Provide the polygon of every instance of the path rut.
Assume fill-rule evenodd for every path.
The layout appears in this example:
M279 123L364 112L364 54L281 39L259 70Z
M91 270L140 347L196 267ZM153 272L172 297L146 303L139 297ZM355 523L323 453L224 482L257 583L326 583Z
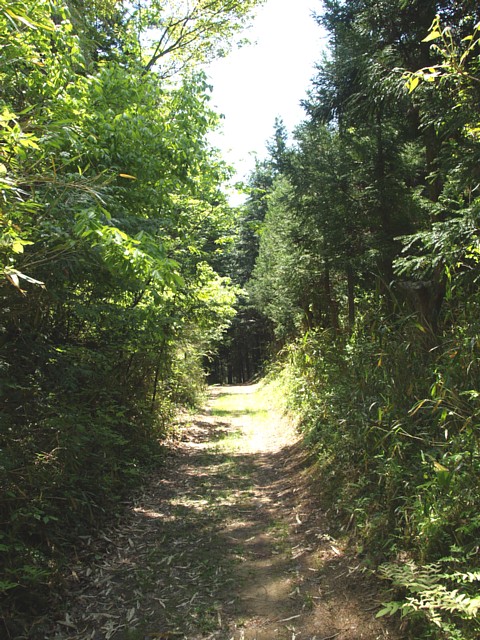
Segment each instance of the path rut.
M342 543L331 536L325 516L319 510L305 454L292 427L268 408L264 393L257 385L213 388L205 413L183 423L179 439L171 445L167 467L160 469L122 523L90 544L90 561L73 565L69 585L69 597L48 638L59 640L164 640L168 638L224 640L371 640L403 638L401 632L382 619L374 619L381 600L377 584L362 572L360 564L347 554Z

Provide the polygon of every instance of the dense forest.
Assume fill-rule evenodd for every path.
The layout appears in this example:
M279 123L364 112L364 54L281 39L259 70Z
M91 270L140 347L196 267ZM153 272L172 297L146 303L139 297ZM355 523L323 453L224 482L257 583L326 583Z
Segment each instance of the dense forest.
M479 219L480 211L480 9L474 0L323 0L314 19L329 33L329 50L319 62L304 101L305 117L291 142L280 119L276 121L265 160L258 161L248 181L246 204L234 210L222 190L231 172L207 140L220 118L209 106L209 86L199 64L228 51L240 35L257 1L212 0L130 3L111 0L0 0L0 116L1 258L0 309L0 509L1 595L5 629L11 638L49 605L49 588L61 588L63 568L84 537L121 509L122 501L160 459L178 406L194 406L200 400L206 374L212 382L246 382L267 371L282 383L287 407L295 416L323 480L325 498L364 561L395 586L395 596L379 615L402 615L415 628L415 638L478 638L480 499Z
M177 406L194 404L203 384L202 362L234 314L235 287L220 271L224 246L233 233L233 217L221 188L230 171L207 142L207 133L217 126L219 117L209 107L209 89L198 64L226 52L241 30L255 1L221 1L125 3L108 0L0 0L1 91L0 102L1 263L0 306L0 387L2 415L0 454L1 510L0 545L3 566L0 580L8 637L21 631L25 620L49 606L49 588L59 584L63 567L85 536L119 509L123 499L161 457L161 442L169 432Z
M258 355L275 354L271 376L282 378L290 409L300 418L300 427L319 467L328 500L359 548L396 587L396 597L379 613L383 615L399 613L413 624L414 637L478 638L480 498L479 403L479 314L480 110L480 10L476 2L323 0L316 19L329 35L329 53L319 62L304 104L306 115L291 144L280 119L268 144L269 158L257 166L250 179L251 194L240 214L231 275L248 293L228 333L230 350L224 358L239 381Z

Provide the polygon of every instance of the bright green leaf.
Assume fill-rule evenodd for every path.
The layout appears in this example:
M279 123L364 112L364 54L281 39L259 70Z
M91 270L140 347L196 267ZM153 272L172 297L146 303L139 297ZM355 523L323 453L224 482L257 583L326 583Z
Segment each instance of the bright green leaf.
M422 42L429 42L438 39L442 37L442 33L440 31L434 30L427 36L422 40Z

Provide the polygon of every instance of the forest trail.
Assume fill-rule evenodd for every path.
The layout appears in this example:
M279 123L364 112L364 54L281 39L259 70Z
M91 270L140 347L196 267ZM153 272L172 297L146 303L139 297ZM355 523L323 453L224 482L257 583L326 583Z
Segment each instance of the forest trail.
M264 392L256 385L232 387L213 387L205 413L184 424L168 458L168 468L162 468L133 506L127 520L96 542L95 559L87 566L81 563L72 569L69 600L50 637L58 640L164 640L168 639L265 640L361 640L398 639L403 637L383 620L374 619L380 604L377 585L361 571L360 564L346 554L343 544L330 536L325 518L316 508L305 458L293 428L269 410Z

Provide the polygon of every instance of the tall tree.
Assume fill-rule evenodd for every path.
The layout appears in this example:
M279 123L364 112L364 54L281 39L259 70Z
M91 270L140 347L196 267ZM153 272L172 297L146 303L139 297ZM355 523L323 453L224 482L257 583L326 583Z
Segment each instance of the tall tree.
M0 1L0 28L2 95L0 99L0 186L2 200L0 222L0 400L3 418L0 427L1 543L4 565L0 593L10 609L8 635L29 635L28 629L17 628L13 609L31 596L32 608L48 606L46 585L55 581L61 553L77 544L77 535L89 532L139 477L141 465L152 461L178 402L193 403L202 383L201 360L232 319L235 292L228 278L214 269L231 233L232 213L220 188L228 170L207 142L207 133L218 124L218 116L209 108L208 84L193 63L215 53L242 25L255 2L162 3L64 2L53 0ZM163 27L172 44L146 58L146 30ZM170 82L165 77L180 66L184 71Z

